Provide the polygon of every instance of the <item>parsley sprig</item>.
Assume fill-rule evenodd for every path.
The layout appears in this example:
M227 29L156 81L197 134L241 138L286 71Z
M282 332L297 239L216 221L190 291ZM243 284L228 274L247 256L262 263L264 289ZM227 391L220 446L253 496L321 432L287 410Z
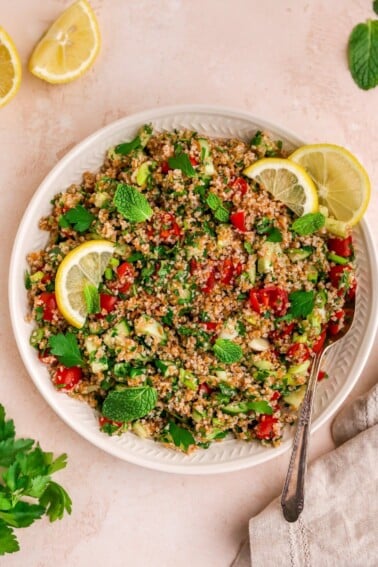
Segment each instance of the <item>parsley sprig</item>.
M95 218L95 216L91 213L82 205L77 205L76 207L68 210L65 214L60 217L59 222L59 226L63 228L71 227L78 232L82 233L89 229L91 225Z
M70 497L63 487L51 480L52 474L65 467L67 462L67 454L62 454L55 460L52 453L43 451L33 439L15 439L15 428L13 420L6 420L4 407L0 404L0 467L2 473L0 479L0 555L16 552L20 549L14 528L28 527L35 521L46 515L52 522L63 517L64 513L71 513L72 503Z
M67 367L82 366L84 362L79 348L76 336L72 333L67 332L66 335L59 333L56 335L52 335L49 339L49 345L51 353L52 354L58 357L60 363Z

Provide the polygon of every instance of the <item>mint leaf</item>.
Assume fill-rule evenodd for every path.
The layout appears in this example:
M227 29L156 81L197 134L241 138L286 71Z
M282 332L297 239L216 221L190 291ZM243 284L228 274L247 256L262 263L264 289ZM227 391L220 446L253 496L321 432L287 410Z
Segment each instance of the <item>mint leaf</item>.
M83 290L87 311L88 314L93 314L101 312L100 303L100 297L98 292L97 287L90 283L86 283Z
M49 518L50 522L54 522L58 519L62 519L64 512L71 514L72 508L72 501L68 494L63 487L56 483L51 481L43 493L39 500L44 509L46 514Z
M349 68L353 78L357 85L362 89L367 90L373 88L378 85L378 20L369 20L365 23L360 23L353 29L349 38L348 49Z
M77 232L85 232L91 225L95 218L95 216L91 213L84 207L81 205L77 205L76 207L69 210L59 219L59 225L62 227L72 226Z
M214 217L221 222L223 222L225 223L229 221L229 210L224 206L220 206L214 213Z
M248 410L253 411L258 414L272 415L273 414L273 410L269 403L263 400L261 401L251 401L247 402Z
M103 402L102 411L103 416L114 421L125 422L134 420L145 416L155 407L157 400L157 392L155 388L148 386L142 386L140 387L131 387L120 390L114 390L110 392Z
M195 440L191 432L188 430L175 424L175 423L171 421L168 426L168 431L173 441L174 445L178 447L184 451L187 451L190 446L195 444Z
M320 213L309 213L298 218L292 223L291 228L295 232L300 235L308 235L313 233L317 231L324 226L325 222L325 216Z
M119 213L123 215L128 220L134 222L142 222L148 219L152 216L153 212L145 196L133 187L125 184L118 184L113 201Z
M122 155L129 155L132 151L141 147L142 147L141 140L138 134L132 141L119 144L119 145L115 146L115 150L114 148L115 153Z
M220 207L223 205L223 201L217 196L213 193L209 193L207 197L206 202L210 208L214 211L215 211Z
M228 339L217 339L214 344L213 349L215 355L218 360L225 363L230 364L238 361L243 357L243 353L242 349L239 345Z
M279 229L275 228L277 227L272 227L267 234L267 236L266 241L269 242L277 243L282 242L283 239L282 234Z
M289 294L290 309L289 312L293 317L300 318L304 318L308 316L313 310L315 302L315 291L300 291L295 291Z
M207 204L213 212L215 218L221 222L229 222L229 211L227 207L219 197L213 193L209 193L206 200Z
M197 174L191 163L188 155L182 152L181 154L168 158L168 164L171 169L178 169L182 171L186 175L189 177L193 177Z
M19 544L16 537L13 532L12 528L5 523L4 521L0 520L0 555L4 555L6 553L12 553L17 551L20 549Z
M49 346L52 354L58 357L60 363L67 367L82 366L84 361L83 361L76 337L74 334L68 332L66 335L60 333L56 335L52 335L49 339Z

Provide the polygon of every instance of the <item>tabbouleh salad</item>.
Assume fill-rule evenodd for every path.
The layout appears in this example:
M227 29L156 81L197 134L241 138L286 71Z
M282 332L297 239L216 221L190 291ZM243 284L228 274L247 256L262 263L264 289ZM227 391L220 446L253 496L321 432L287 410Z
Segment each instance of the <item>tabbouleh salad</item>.
M135 139L110 149L98 173L85 172L82 181L54 197L51 214L40 221L40 227L51 235L45 249L28 254L30 271L25 274L32 319L37 323L30 339L42 362L47 363L53 384L72 397L85 401L98 412L100 428L111 435L131 431L144 438L150 438L189 453L197 447L204 448L230 434L244 441L257 440L266 445L279 445L285 423L295 422L314 354L322 348L327 334L336 334L343 325L346 299L355 295L354 255L351 237L337 239L328 232L321 212L298 217L257 183L241 174L246 167L265 156L286 157L280 141L273 141L266 132L257 132L249 143L238 139L212 139L187 130L154 133L150 124L141 128ZM99 286L86 299L89 312L81 329L68 324L56 305L55 284L57 269L68 252L90 240L106 240L116 244Z

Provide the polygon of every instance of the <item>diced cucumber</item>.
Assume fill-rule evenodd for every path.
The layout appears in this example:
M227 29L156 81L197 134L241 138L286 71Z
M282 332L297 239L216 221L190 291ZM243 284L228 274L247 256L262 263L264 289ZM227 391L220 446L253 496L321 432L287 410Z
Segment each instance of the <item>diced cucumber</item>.
M30 342L31 346L36 347L34 348L38 347L38 346L40 342L44 337L44 328L35 328L31 334L29 342Z
M291 365L288 369L288 374L292 376L302 376L306 374L310 366L311 362L311 360L307 360L299 364L293 365Z
M142 187L142 186L146 185L148 178L150 174L152 162L150 161L146 161L140 165L136 173L135 179L137 184Z
M198 410L199 409L194 409L192 413L192 417L194 421L198 423L199 422L205 417L206 413Z
M260 370L273 370L274 368L274 366L272 362L265 360L255 360L254 358L253 362L253 366Z
M210 149L209 144L207 140L203 138L199 138L198 140L201 150L201 160L204 165L204 171L205 175L213 175L215 172L213 161L210 155Z
M110 201L110 195L106 192L97 192L94 197L94 204L97 208L101 208Z
M177 290L179 295L178 304L183 305L189 303L193 300L193 295L192 290L191 290L189 285L181 285L183 286L179 286Z
M180 369L179 374L179 380L183 385L192 390L197 390L198 388L198 380L195 375L191 372L183 369Z
M216 377L220 380L227 380L228 376L228 372L224 370L216 370L215 373Z
M350 262L350 258L346 258L338 255L332 252L331 252L327 255L327 259L330 261L335 263L339 265L345 265L349 263Z
M318 291L315 297L315 307L324 307L327 303L328 296L326 291L322 289Z
M325 227L328 232L335 235L343 238L347 237L349 232L349 228L347 224L345 222L341 221L328 217L326 217L325 223Z
M132 425L132 431L138 436L144 439L149 437L149 434L147 430L140 422L141 421L135 421Z
M247 272L249 280L252 285L254 285L256 278L256 256L254 255L250 255L247 262L246 272Z
M234 402L236 403L232 403L225 405L227 406L222 407L222 411L227 414L230 415L237 415L241 413L247 413L248 411L248 403L246 402Z
M307 280L313 283L315 283L317 282L319 277L319 272L314 268L312 267L308 269L307 274Z
M151 336L161 343L167 340L166 334L162 325L157 321L151 317L146 315L142 315L135 323L135 334L140 335Z
M260 273L270 273L273 269L273 262L277 254L282 250L279 244L270 242L265 242L263 247L260 251L260 256L257 262L257 271Z
M85 339L84 344L86 349L88 353L96 352L99 348L100 345L99 340L97 336L87 336Z
M31 275L30 276L30 281L33 283L37 283L42 280L43 276L44 278L44 274L42 271L38 271Z
M299 409L300 406L304 398L306 390L306 386L304 385L299 388L283 396L284 401L288 404L292 406L295 410Z
M116 346L122 346L124 343L124 339L130 335L130 328L126 320L122 320L112 328L107 331L104 336L104 342L109 348L113 348Z
M313 252L313 248L312 247L308 247L304 248L291 248L287 250L287 253L289 257L292 262L297 262L305 259L309 257Z
M104 356L103 358L94 360L94 361L90 363L90 366L93 373L99 373L108 370L108 362L107 360Z
M160 371L163 376L165 376L168 374L169 368L170 366L174 366L172 362L170 361L165 361L157 359L154 362L155 367Z

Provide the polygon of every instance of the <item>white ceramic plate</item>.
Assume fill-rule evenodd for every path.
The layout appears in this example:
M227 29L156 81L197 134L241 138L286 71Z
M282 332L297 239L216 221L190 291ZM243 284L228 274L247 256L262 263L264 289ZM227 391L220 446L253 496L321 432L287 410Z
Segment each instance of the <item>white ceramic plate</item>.
M218 473L246 468L271 459L287 450L291 446L293 431L287 430L280 448L266 448L256 443L248 443L229 439L216 443L206 450L199 450L189 457L150 440L144 440L130 433L117 437L110 437L98 430L97 416L87 405L58 392L51 383L47 369L38 359L36 352L29 344L29 337L33 326L26 321L27 299L24 287L24 272L27 268L26 253L45 247L48 234L37 229L39 219L50 212L50 199L57 193L66 189L70 184L80 182L83 171L95 171L101 166L107 148L119 142L133 138L139 126L151 122L156 130L168 130L185 127L210 136L250 138L257 129L266 129L275 137L283 140L287 149L302 145L303 141L286 131L246 113L216 107L186 106L153 110L127 117L111 124L95 133L76 146L54 167L35 193L24 215L18 231L12 255L9 279L9 296L12 324L18 347L29 374L42 395L59 416L83 437L110 454L139 465L169 472L192 474ZM346 397L359 377L371 349L377 318L377 292L376 259L369 230L364 220L354 232L358 269L357 319L349 334L327 359L325 368L330 372L330 379L319 384L314 410L313 431L319 428L336 410Z

